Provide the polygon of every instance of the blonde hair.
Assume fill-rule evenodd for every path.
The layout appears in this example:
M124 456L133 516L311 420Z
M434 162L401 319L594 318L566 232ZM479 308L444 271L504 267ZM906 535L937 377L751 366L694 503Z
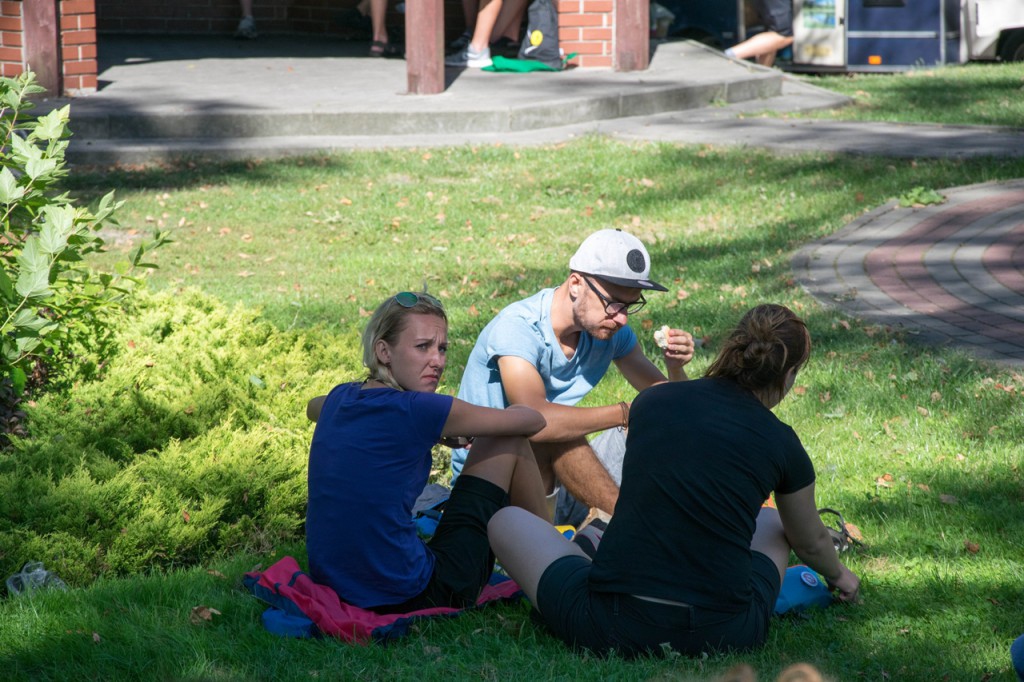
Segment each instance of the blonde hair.
M729 335L718 355L706 372L705 376L731 379L741 386L759 395L773 396L781 399L785 389L786 375L793 368L799 369L808 359L811 348L810 336L804 322L785 306L774 304L762 304L748 311Z
M448 320L442 303L425 292L400 292L388 298L378 306L372 315L362 335L363 355L363 364L368 370L367 380L375 380L398 390L404 390L395 379L389 367L379 361L375 348L378 341L382 340L393 346L406 326L407 315L416 314L434 315L440 318L447 324Z

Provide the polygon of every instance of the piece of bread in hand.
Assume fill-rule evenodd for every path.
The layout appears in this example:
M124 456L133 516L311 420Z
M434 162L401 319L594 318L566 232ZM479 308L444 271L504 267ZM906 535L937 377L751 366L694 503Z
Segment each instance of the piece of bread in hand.
M658 348L667 349L669 341L668 337L670 329L669 325L663 325L662 327L654 332L654 340Z

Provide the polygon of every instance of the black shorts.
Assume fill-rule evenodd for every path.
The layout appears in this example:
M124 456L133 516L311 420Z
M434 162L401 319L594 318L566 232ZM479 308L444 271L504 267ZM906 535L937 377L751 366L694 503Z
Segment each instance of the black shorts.
M495 559L491 551L487 533L487 524L493 515L508 504L508 495L502 488L484 479L464 474L457 479L436 530L427 547L435 555L435 567L427 587L418 595L400 604L372 607L376 613L403 613L433 607L467 608L475 605L481 591L491 578Z
M764 23L766 29L780 34L785 37L793 37L793 11L792 0L753 0L755 11Z
M670 650L692 656L723 650L748 650L762 645L767 635L769 623L780 588L778 569L767 556L755 551L752 555L752 600L747 611L737 613L716 611L704 608L652 602L629 595L590 591L588 581L591 564L589 560L576 556L562 557L546 569L539 582L537 599L541 620L560 638L574 648L583 648L602 656L612 651L627 658L646 654L663 655Z

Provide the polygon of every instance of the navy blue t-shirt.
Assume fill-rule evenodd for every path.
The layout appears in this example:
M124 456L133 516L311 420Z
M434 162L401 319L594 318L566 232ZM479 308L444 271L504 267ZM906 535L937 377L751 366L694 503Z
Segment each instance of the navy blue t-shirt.
M332 587L342 600L362 608L402 603L425 590L434 568L434 558L419 538L412 517L412 506L428 479L432 463L431 450L440 437L453 403L452 396L378 388L362 390L362 383L349 383L336 386L326 397L313 436L309 455L306 531L310 576L318 583Z
M814 483L814 467L794 431L781 421L750 392L725 379L700 379L692 381L663 383L642 391L632 403L620 493L614 514L597 553L590 576L590 589L668 599L726 612L745 611L752 597L750 543L761 506L772 491L787 495Z

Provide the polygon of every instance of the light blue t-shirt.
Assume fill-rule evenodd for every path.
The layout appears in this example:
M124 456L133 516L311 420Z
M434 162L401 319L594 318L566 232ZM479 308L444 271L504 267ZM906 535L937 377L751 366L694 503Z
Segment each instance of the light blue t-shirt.
M509 404L504 392L497 363L500 356L520 357L535 366L544 382L547 400L562 405L575 405L598 384L613 360L623 357L633 350L637 342L635 333L626 325L606 341L597 339L586 333L581 333L576 351L570 359L566 357L552 328L550 313L554 289L545 289L530 297L507 306L483 329L469 357L457 398L470 403L493 408L505 408ZM452 452L453 481L461 472L467 453L463 448Z

